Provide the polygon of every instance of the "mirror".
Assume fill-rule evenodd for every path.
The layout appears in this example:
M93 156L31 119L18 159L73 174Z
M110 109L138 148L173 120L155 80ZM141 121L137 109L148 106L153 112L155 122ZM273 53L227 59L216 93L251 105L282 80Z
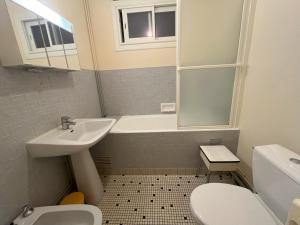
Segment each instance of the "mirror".
M42 67L47 67L70 70L80 70L77 48L75 41L73 25L67 20L52 10L48 8L38 1L36 0L5 0L8 12L15 35L23 60L23 64L28 65L32 65Z
M47 41L48 45L46 46L46 50L48 54L50 65L51 67L63 69L68 69L68 66L64 49L64 44L63 44L61 32L60 27L43 18L41 18L42 21L46 28L45 34Z
M77 52L77 48L74 37L73 32L71 32L49 21L46 22L48 28L50 44L51 46L46 48L49 56L51 66L53 66L57 68L63 68L64 65L68 68L72 70L78 70L80 69L79 65L79 61ZM71 28L73 31L73 26ZM60 56L65 56L64 58Z
M43 37L44 36L45 28L39 21L38 15L26 9L12 1L6 1L6 3L10 18L11 22L15 35L15 37L21 51L20 52L22 56L24 64L33 65L44 67L49 67L50 65L45 47L47 43Z
M61 28L62 38L66 55L67 62L69 69L74 70L80 70L80 65L79 60L76 43L75 40L74 30L72 26L72 32L69 32Z

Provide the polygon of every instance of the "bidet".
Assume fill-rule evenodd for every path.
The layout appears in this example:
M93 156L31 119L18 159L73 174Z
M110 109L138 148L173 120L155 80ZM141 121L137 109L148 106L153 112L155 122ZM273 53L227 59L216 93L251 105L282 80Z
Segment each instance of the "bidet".
M21 214L14 220L12 224L17 225L63 225L61 224L68 225L102 225L102 214L99 208L89 205L83 205L77 204L79 205L63 205L55 206L37 207L33 210L31 214L25 217Z

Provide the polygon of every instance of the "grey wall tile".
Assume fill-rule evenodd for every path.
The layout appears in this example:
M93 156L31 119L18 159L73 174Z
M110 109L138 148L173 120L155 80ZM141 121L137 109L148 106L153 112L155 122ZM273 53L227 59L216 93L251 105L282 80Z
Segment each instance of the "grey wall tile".
M71 182L71 177L66 165L65 157L32 159L25 149L25 142L57 126L61 115L69 115L76 118L83 117L100 117L100 110L97 91L94 74L92 71L81 71L72 73L49 71L41 73L34 73L21 70L7 69L0 67L0 178L0 225L8 224L16 216L20 213L20 209L25 203L30 203L36 206L55 204L60 197Z
M101 71L100 74L104 99L104 106L105 114L109 116L112 115L129 115L152 114L156 114L160 113L160 103L167 102L176 102L176 67L158 67L156 68L126 69L122 70Z
M110 160L104 163L110 163L110 168L194 168L205 167L200 157L200 151L199 146L209 144L209 139L222 139L222 143L229 148L232 152L236 154L239 135L239 130L219 130L217 131L192 131L172 132L138 133L122 133L118 134L114 133L110 134L102 141L92 148L92 154L96 162L96 165L100 168L102 167L101 162L105 158Z

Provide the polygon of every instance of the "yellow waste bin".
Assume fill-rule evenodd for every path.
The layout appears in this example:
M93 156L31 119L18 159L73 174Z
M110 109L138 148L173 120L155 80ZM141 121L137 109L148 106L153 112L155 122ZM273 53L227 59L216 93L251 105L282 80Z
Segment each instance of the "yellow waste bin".
M81 192L74 192L64 197L62 201L61 200L60 205L77 204L84 204L84 194Z

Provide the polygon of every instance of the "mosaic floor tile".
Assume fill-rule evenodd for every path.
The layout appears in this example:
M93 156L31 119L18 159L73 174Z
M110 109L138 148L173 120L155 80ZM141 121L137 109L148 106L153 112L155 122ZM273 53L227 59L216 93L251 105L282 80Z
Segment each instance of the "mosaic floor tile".
M109 175L101 177L104 185L104 198L99 206L103 215L103 225L109 224L112 225L196 225L189 208L189 197L194 188L202 184L206 183L206 175L200 175L127 175ZM233 183L231 176L227 175L220 176L212 175L210 182Z

